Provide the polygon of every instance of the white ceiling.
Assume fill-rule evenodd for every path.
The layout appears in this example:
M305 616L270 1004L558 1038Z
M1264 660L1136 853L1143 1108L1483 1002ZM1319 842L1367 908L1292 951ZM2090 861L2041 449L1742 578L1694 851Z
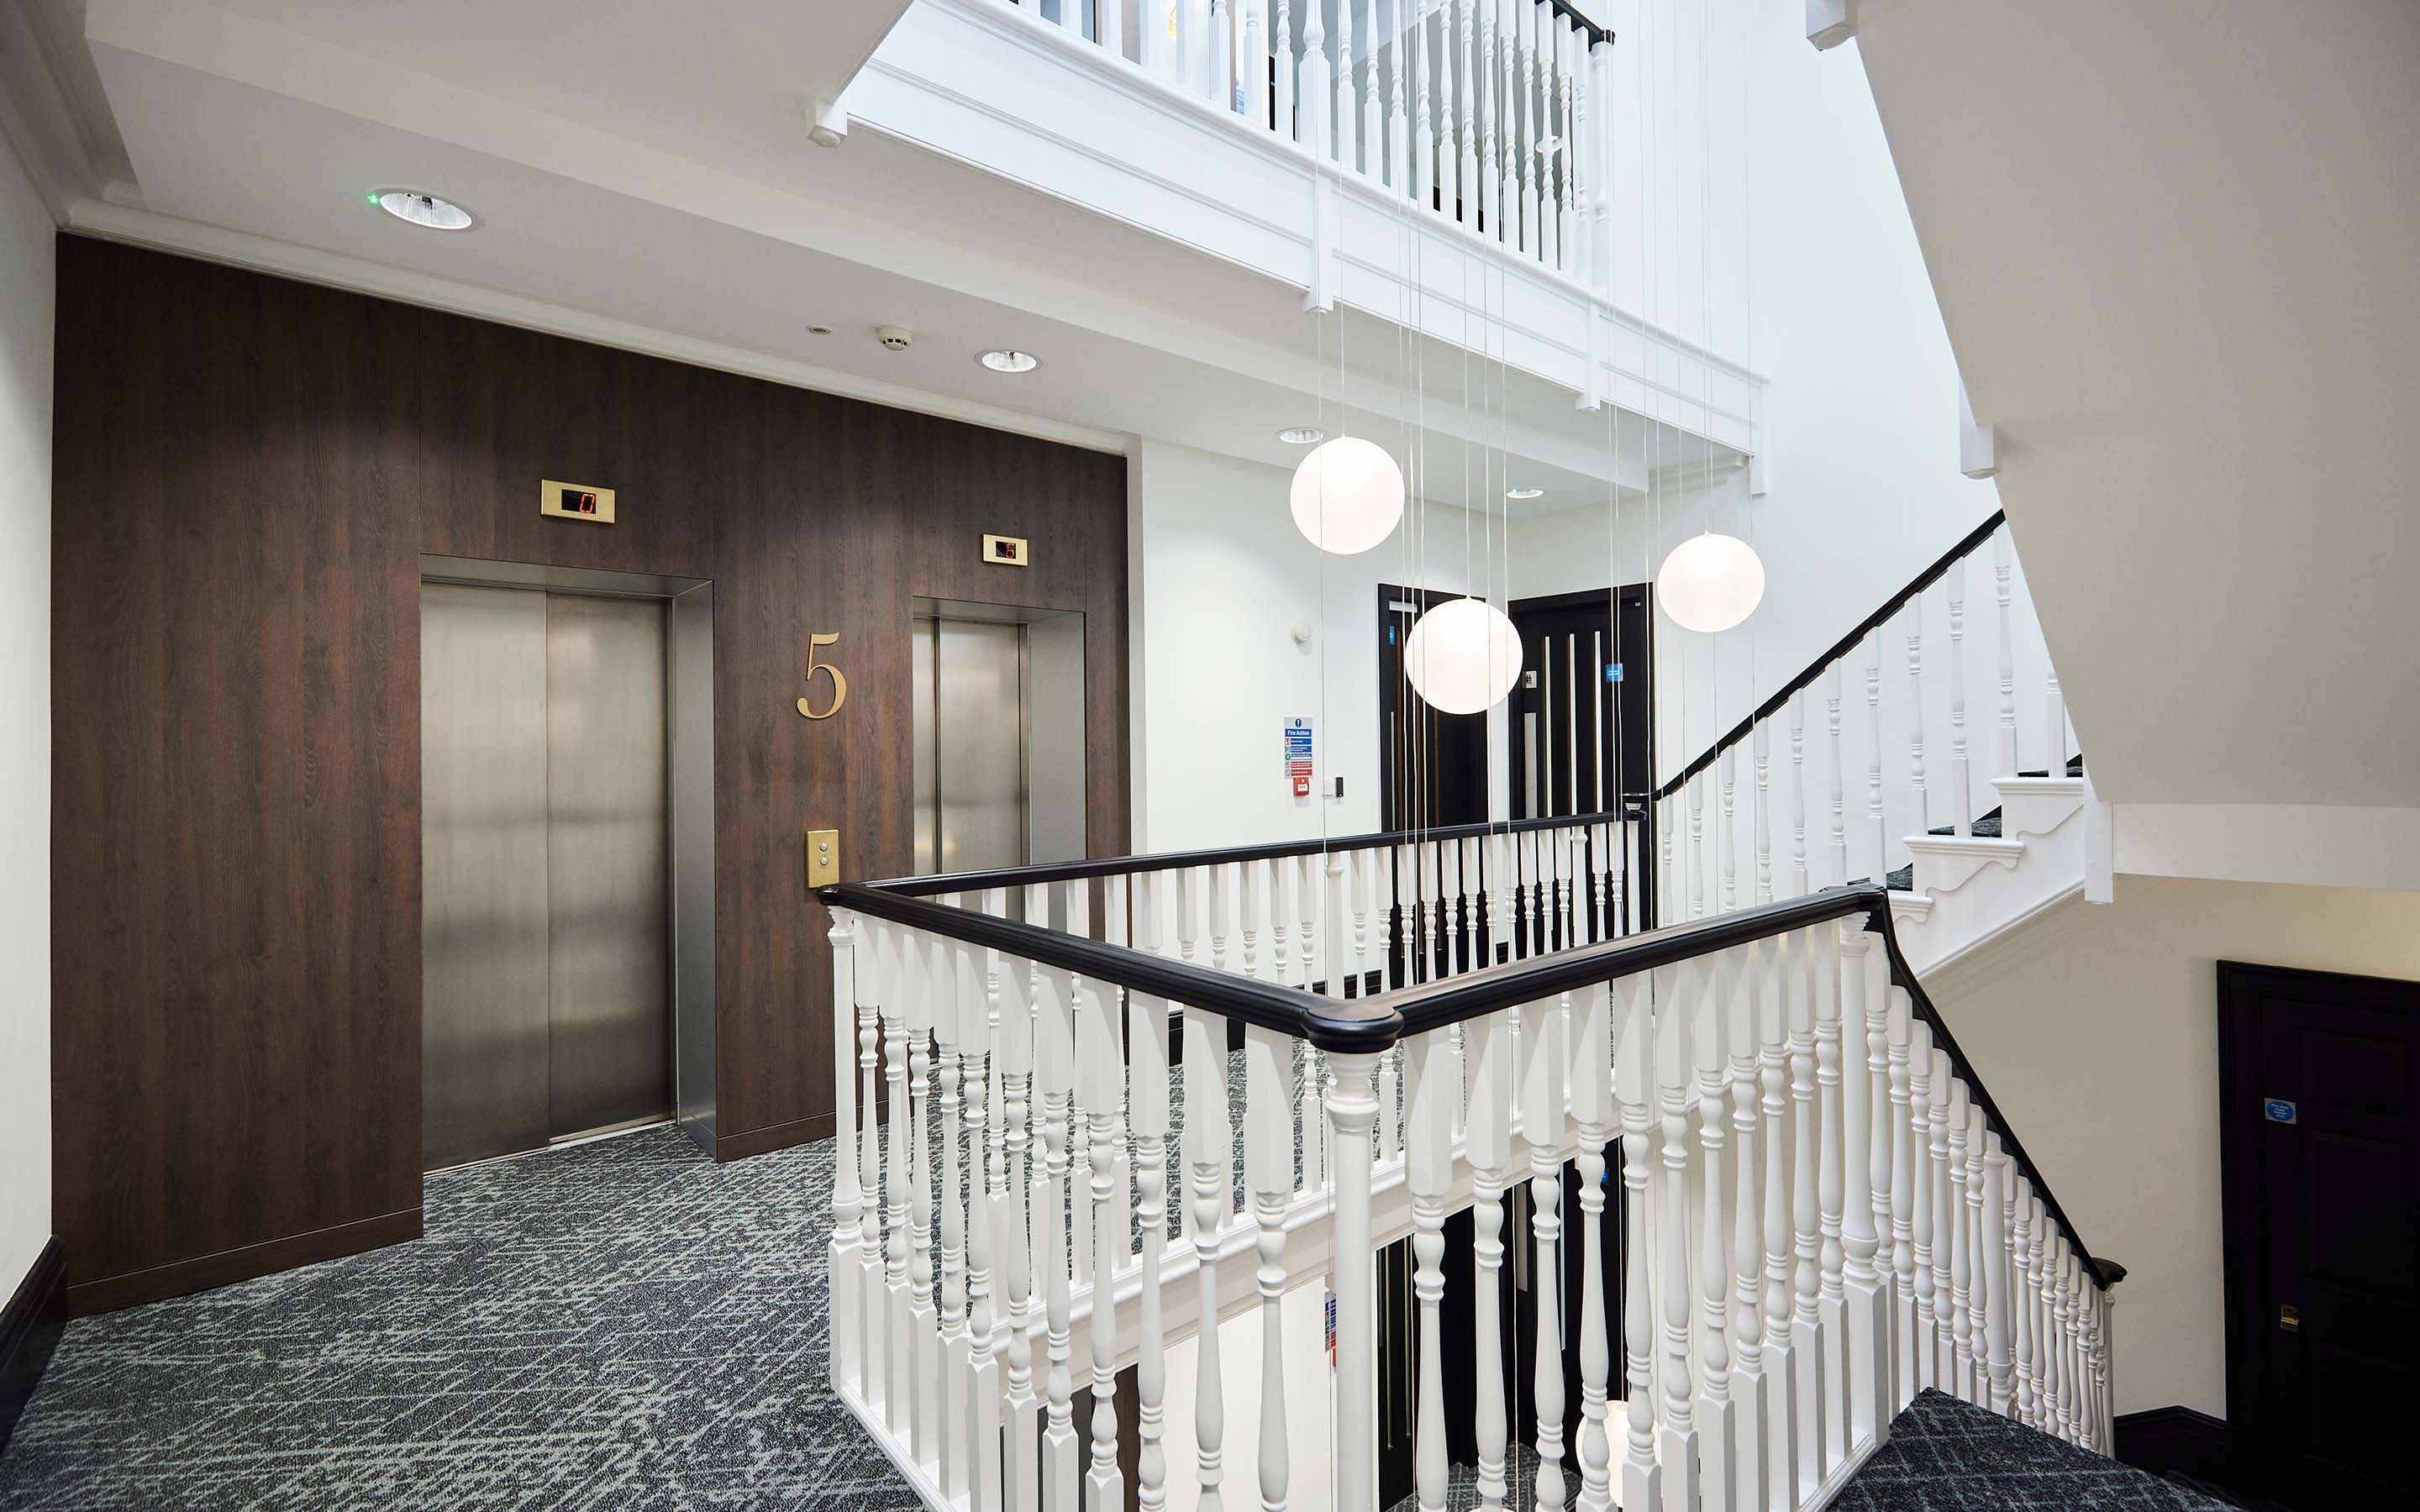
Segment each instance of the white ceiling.
M2420 806L2420 709L2409 666L2420 644L2420 7L2408 0L2334 0L2288 8L2252 0L1861 0L1858 41L1974 409L2004 433L1999 486L2102 797L2142 802Z
M1435 494L1457 503L1494 443L1512 455L1495 472L1547 488L1528 513L1603 503L1609 477L1638 486L1642 424L1632 419L1612 459L1606 414L1575 412L1568 392L1512 373L1501 400L1512 424L1465 411L1461 351L1430 346L1424 407L1399 381L1408 363L1392 324L1347 314L1350 413L1336 405L1335 322L1323 339L1294 289L861 127L835 151L807 143L812 100L836 91L887 32L905 0L36 0L63 91L81 118L102 204L75 218L92 229L610 340L586 316L770 361L763 370L853 391L1109 447L1139 434L1281 465L1297 456L1274 432L1304 422L1423 444ZM391 184L427 189L473 207L484 224L463 236L425 232L380 215L365 195ZM982 370L974 354L1001 345L1039 353L1042 369L1013 378ZM885 322L919 332L909 352L885 352L872 335Z

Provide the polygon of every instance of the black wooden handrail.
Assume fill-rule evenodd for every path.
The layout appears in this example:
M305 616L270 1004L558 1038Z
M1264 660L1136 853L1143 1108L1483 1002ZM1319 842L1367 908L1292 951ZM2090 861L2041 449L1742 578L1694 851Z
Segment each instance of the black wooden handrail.
M1654 790L1655 799L1669 797L1715 763L1724 751L1749 738L1755 726L1781 711L1792 698L1815 683L1832 665L1849 655L1873 631L1895 616L1913 599L1946 575L1950 567L1988 541L2006 520L2003 511L1995 512L1778 690L1680 772Z
M1208 850L1088 858L1073 861L891 879L866 884L883 890L916 897L1001 888L1223 864L1285 858L1428 841L1445 841L1558 828L1575 828L1644 818L1641 810L1629 809L1589 813L1388 831Z
M819 890L823 903L1050 966L1297 1038L1331 1053L1374 1055L1413 1035L1463 1023L1486 1013L1701 957L1834 919L1858 918L1884 941L1890 981L1908 993L1914 1016L1930 1026L1934 1041L2000 1137L2005 1155L2032 1180L2047 1212L2103 1290L2124 1277L2124 1267L2093 1257L1910 967L1897 942L1886 887L1870 882L1843 887L1360 998L1329 997L912 896L892 887L841 883Z

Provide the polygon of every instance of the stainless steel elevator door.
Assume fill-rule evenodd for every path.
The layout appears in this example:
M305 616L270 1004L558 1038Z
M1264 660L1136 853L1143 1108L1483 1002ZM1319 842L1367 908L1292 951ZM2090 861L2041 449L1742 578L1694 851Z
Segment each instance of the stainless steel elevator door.
M917 870L923 874L1021 865L1029 859L1027 754L1026 630L1016 624L943 618L917 620L911 666L916 707Z
M424 933L424 1167L432 1169L545 1145L551 1139L666 1117L670 1108L666 795L665 610L661 601L433 583L423 585Z

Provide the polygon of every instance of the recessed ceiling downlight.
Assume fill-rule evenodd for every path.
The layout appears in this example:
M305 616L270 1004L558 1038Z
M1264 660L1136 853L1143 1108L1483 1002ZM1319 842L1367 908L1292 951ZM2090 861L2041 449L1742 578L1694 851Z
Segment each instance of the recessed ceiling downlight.
M1277 438L1282 442L1293 445L1313 445L1326 439L1324 430L1314 426L1295 426L1282 429L1277 433Z
M1544 490L1539 487L1523 486L1507 488L1505 496L1508 500L1518 501L1525 501L1543 497Z
M979 362L987 369L1005 374L1020 374L1032 371L1040 365L1038 358L1030 353L1019 350L1003 348L985 351L979 355Z
M473 228L478 223L477 217L462 206L425 192L397 188L376 190L367 195L368 200L396 218L425 228L445 231L459 231Z

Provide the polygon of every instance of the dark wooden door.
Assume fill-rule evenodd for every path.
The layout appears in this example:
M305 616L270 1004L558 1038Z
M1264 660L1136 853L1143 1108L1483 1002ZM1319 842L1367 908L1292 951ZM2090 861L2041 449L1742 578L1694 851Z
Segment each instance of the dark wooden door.
M2307 1508L2420 1504L2420 1462L2410 1451L2411 1427L2420 1410L2420 983L2220 963L2228 1423L2240 1472L2273 1494Z
M1622 792L1651 788L1651 625L1644 584L1619 589L1621 613L1613 614L1614 590L1515 601L1510 611L1523 645L1523 676L1509 703L1510 799L1514 819L1601 812L1620 807Z
M1488 819L1486 716L1446 715L1428 704L1411 686L1403 660L1405 638L1419 615L1461 594L1381 584L1378 589L1378 637L1382 765L1379 827L1389 831L1477 824Z

